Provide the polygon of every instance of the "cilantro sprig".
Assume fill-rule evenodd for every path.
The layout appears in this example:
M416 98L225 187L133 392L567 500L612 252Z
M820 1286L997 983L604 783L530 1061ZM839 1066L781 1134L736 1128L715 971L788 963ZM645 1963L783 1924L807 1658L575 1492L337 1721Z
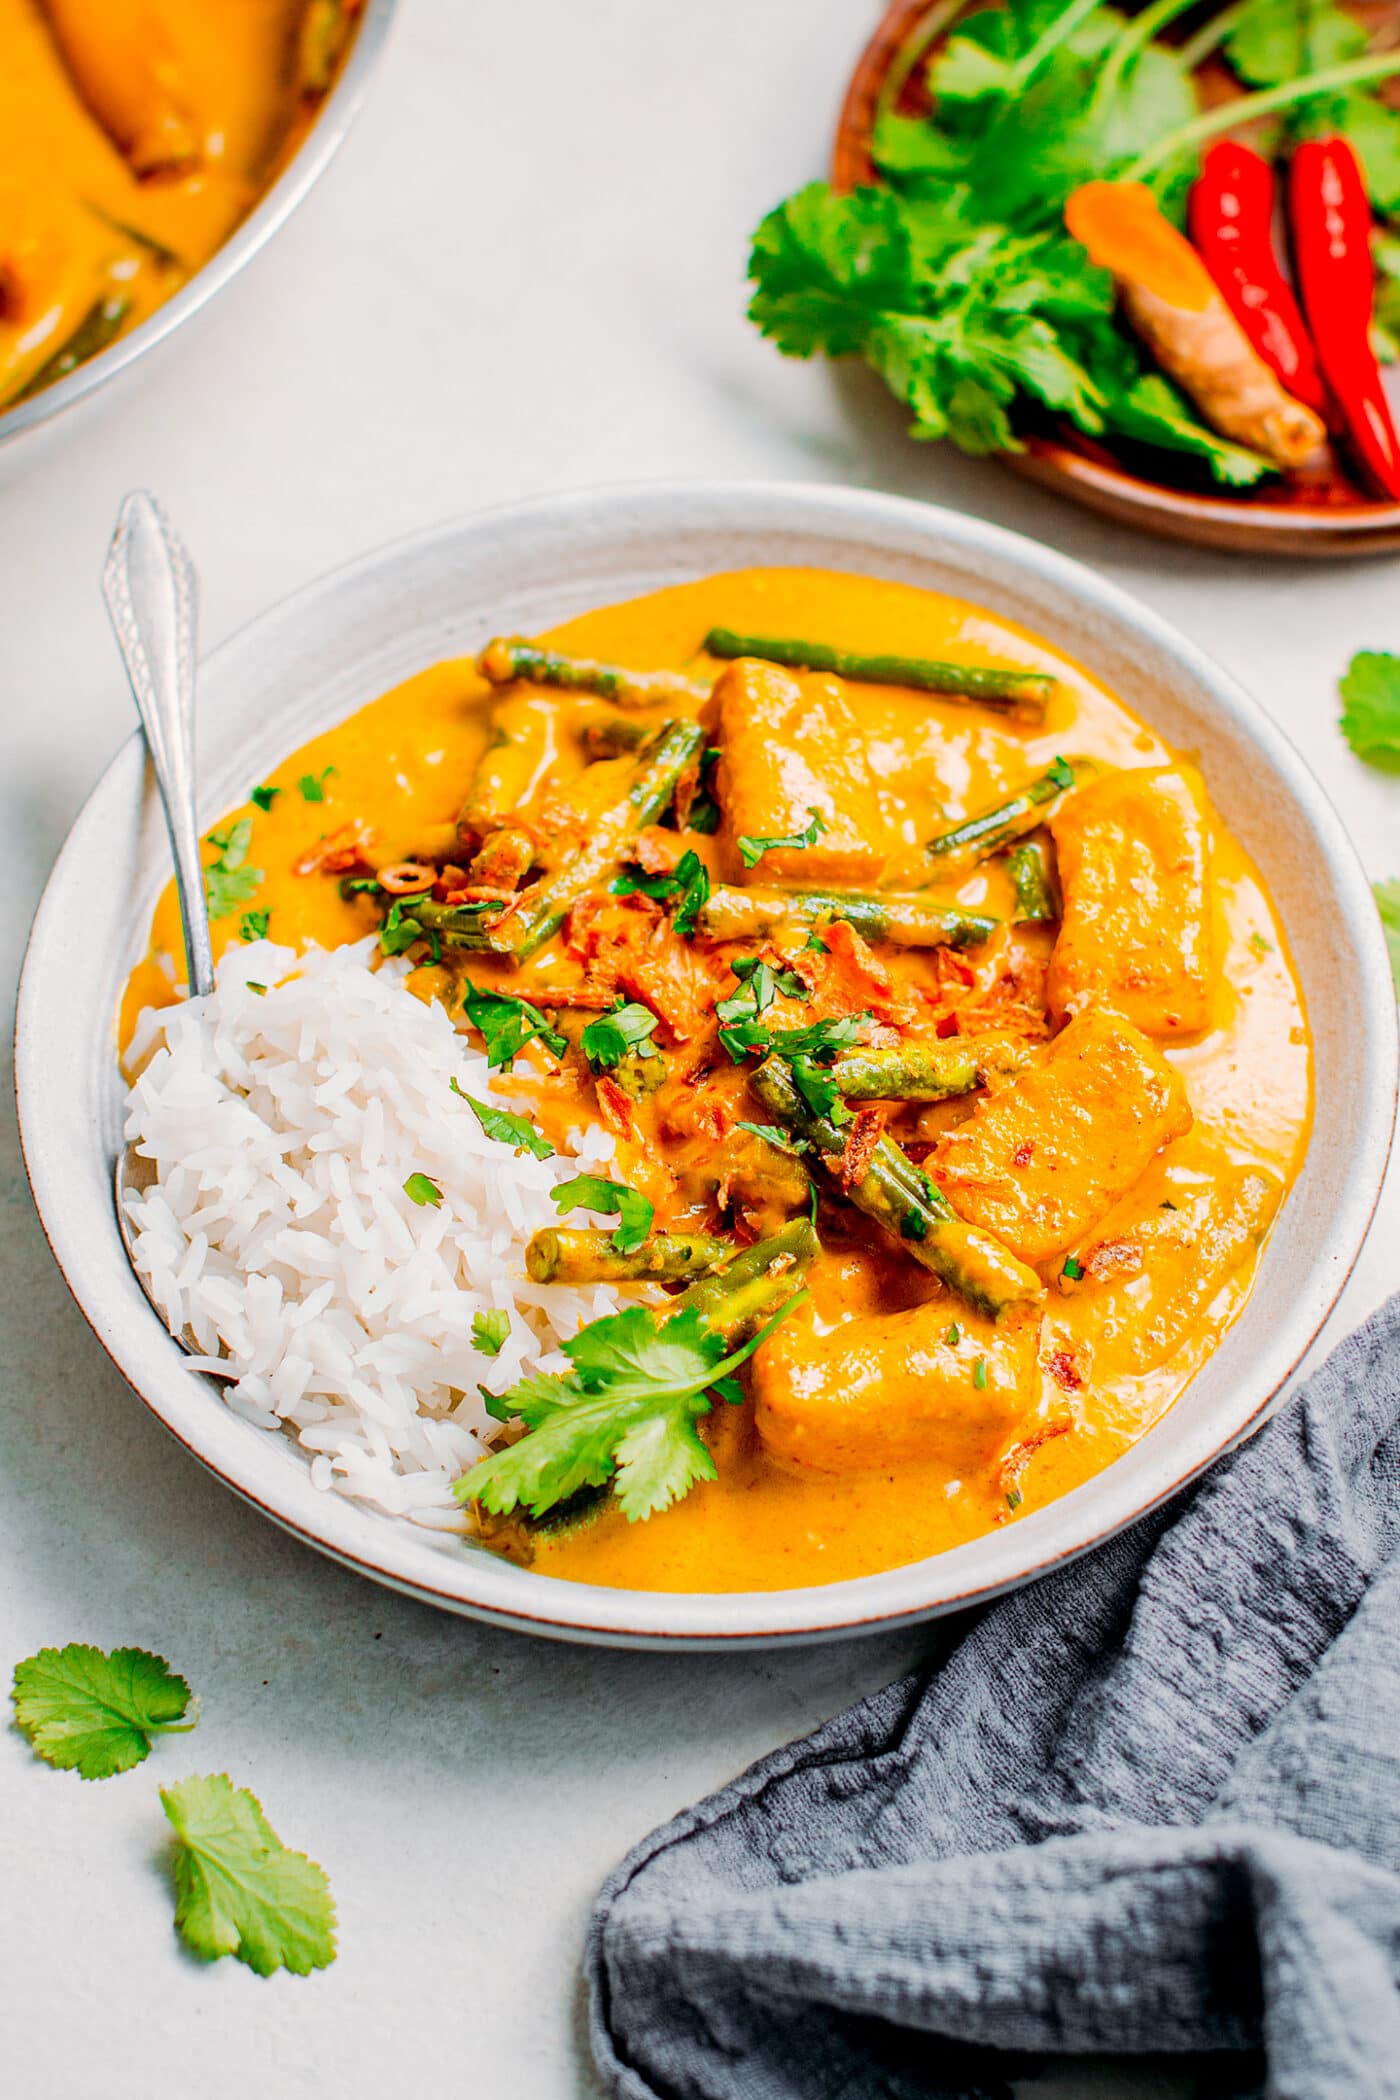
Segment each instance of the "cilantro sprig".
M1364 761L1383 770L1400 772L1400 656L1384 651L1363 651L1355 653L1339 687L1345 706L1339 721L1342 732L1355 754Z
M332 765L327 765L319 775L303 774L298 781L298 790L304 802L318 804L326 801L325 788L325 781L338 770Z
M743 987L739 992L716 1003L715 1012L721 1022L730 1023L760 1016L771 1006L777 994L805 1001L811 1000L810 988L795 972L785 967L774 968L761 958L741 957L733 960L730 968Z
M336 1914L327 1876L317 1863L287 1847L272 1828L255 1796L222 1774L191 1777L161 1791L160 1799L175 1836L173 1868L177 1928L191 1953L205 1961L232 1954L263 1977L282 1967L300 1976L330 1964L336 1953Z
M815 845L819 836L828 829L826 819L817 808L809 806L809 823L802 830L792 834L771 836L755 835L740 835L736 841L745 869L752 869L769 852L781 848L804 849Z
M726 1400L739 1397L733 1375L806 1294L798 1290L755 1335L727 1353L723 1336L709 1328L699 1308L689 1307L660 1322L642 1306L593 1321L562 1347L571 1365L567 1372L527 1376L498 1398L485 1396L488 1409L499 1420L522 1419L530 1432L512 1447L489 1456L454 1484L454 1494L502 1515L522 1506L537 1517L584 1488L613 1483L623 1516L634 1523L670 1506L700 1481L716 1478L715 1464L696 1426L717 1392Z
M475 1313L472 1324L472 1336L474 1344L479 1351L493 1357L499 1354L510 1332L510 1313L502 1308L493 1308Z
M857 1014L824 1019L799 1029L770 1029L758 1018L729 1021L719 1029L719 1040L735 1064L740 1063L752 1053L777 1054L789 1059L804 1059L816 1064L831 1063L839 1051L857 1041L874 1016L868 1010Z
M218 857L205 868L205 887L210 917L215 919L229 915L252 898L264 879L264 870L245 865L253 831L252 818L243 817L223 832L210 832L208 842L218 849Z
M561 1215L575 1209L585 1209L602 1215L618 1215L620 1223L613 1238L617 1253L631 1253L647 1239L654 1217L654 1205L639 1191L605 1178L585 1174L557 1184L550 1194Z
M47 1647L16 1665L12 1693L16 1723L38 1756L57 1768L76 1770L84 1781L105 1778L130 1769L147 1758L156 1735L187 1732L196 1724L186 1717L192 1701L187 1680L173 1672L164 1658L132 1646L107 1652L89 1644L71 1643L60 1649Z

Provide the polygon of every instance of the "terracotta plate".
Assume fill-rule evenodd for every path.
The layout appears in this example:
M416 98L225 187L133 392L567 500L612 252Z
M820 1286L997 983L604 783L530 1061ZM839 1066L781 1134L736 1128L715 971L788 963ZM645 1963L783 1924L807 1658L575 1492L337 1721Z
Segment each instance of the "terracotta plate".
M1400 504L1373 501L1339 468L1324 480L1268 481L1260 493L1219 494L1189 466L1179 481L1146 479L1142 447L1130 455L1058 421L1052 429L1026 432L1026 451L1005 458L1015 471L1120 522L1165 537L1237 551L1317 557L1371 555L1400 549ZM832 162L832 184L843 190L880 180L870 150L877 110L887 105L909 114L928 111L922 62L969 7L960 0L893 0L854 71L838 123ZM1353 10L1373 27L1390 20L1400 32L1400 5L1374 2ZM1208 61L1207 95L1214 102L1232 91L1232 78L1218 62ZM1400 413L1400 391L1394 378L1387 380L1393 402Z

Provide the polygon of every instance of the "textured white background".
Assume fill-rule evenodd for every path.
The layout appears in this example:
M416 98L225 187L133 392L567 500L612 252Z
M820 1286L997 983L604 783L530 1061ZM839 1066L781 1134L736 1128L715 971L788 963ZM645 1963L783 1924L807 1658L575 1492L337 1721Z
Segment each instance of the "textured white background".
M822 167L840 85L877 11L873 0L535 0L406 0L367 113L329 177L267 256L140 382L0 495L1 973L8 1005L31 909L69 820L131 720L96 585L118 499L135 484L161 493L201 563L207 644L329 565L451 512L586 482L672 475L789 476L881 486L973 510L1073 551L1152 601L1248 683L1297 740L1341 806L1373 874L1400 874L1400 786L1352 761L1335 730L1335 678L1354 646L1400 646L1396 563L1306 569L1173 549L1123 535L985 465L912 445L873 384L781 362L742 321L745 238L762 209ZM0 1980L6 2089L56 2100L135 2100L159 2080L221 2100L331 2092L350 2100L434 2089L560 2100L595 2092L581 2049L576 1955L592 1889L623 1850L658 1820L899 1669L920 1647L914 1636L737 1659L628 1657L552 1646L454 1621L375 1590L285 1539L219 1489L167 1441L112 1372L67 1297L32 1214L6 1105L0 1171L0 1672L43 1642L145 1643L170 1655L203 1695L198 1735L165 1744L137 1774L94 1786L37 1765L13 1730L0 1731ZM177 1952L162 1872L158 1778L224 1768L259 1792L277 1828L331 1870L344 1951L326 1975L261 1982L232 1961L202 1970ZM1395 1178L1338 1320L1352 1325L1397 1281L1400 1193ZM1083 2070L1055 2082L1061 2096L1195 2090Z

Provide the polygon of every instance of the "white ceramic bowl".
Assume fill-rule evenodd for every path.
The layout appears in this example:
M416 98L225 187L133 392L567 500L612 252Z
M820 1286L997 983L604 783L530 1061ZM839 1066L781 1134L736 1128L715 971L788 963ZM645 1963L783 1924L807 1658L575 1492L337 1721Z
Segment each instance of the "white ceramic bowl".
M180 290L137 327L53 385L0 414L0 478L29 465L47 443L82 422L111 383L133 370L215 297L277 233L318 180L343 141L361 107L393 17L397 0L369 0L350 52L299 149L234 232Z
M24 1149L35 1197L55 1255L96 1335L144 1402L192 1453L242 1496L308 1543L370 1576L448 1608L543 1633L641 1646L811 1639L927 1617L1022 1583L1100 1541L1181 1486L1256 1424L1326 1318L1358 1253L1380 1188L1394 1116L1397 1062L1396 1004L1372 895L1338 817L1293 748L1255 702L1198 650L1120 591L1049 549L984 523L899 499L835 488L741 484L637 487L552 499L472 517L389 547L301 592L220 647L201 670L202 822L211 822L288 751L425 664L477 648L491 632L535 632L586 608L708 573L753 564L811 564L957 592L1016 618L1082 660L1175 745L1199 750L1215 801L1260 866L1288 931L1315 1034L1318 1118L1307 1162L1271 1240L1248 1309L1190 1388L1152 1431L1094 1481L992 1535L922 1562L846 1583L774 1593L670 1595L595 1588L544 1577L316 1489L295 1446L244 1423L186 1363L133 1279L116 1227L111 1192L122 1092L115 1060L114 1017L121 983L142 948L169 857L153 786L135 733L98 784L63 849L36 918L24 971L17 1027L17 1082ZM83 969L72 969L71 927L84 924Z

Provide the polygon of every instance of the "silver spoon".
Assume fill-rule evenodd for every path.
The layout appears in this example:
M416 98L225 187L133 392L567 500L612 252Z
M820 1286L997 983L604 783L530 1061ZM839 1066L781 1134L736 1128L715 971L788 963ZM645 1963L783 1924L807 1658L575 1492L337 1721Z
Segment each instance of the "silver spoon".
M156 774L174 862L191 994L204 995L215 988L212 949L197 819L194 747L194 699L197 578L190 556L151 494L139 491L125 498L104 566L103 591ZM156 1177L155 1166L128 1144L119 1152L114 1173L117 1220L129 1258L134 1254L125 1199L150 1187ZM194 1336L187 1332L174 1337L192 1353L202 1353ZM150 1299L149 1282L137 1271L138 1279Z

